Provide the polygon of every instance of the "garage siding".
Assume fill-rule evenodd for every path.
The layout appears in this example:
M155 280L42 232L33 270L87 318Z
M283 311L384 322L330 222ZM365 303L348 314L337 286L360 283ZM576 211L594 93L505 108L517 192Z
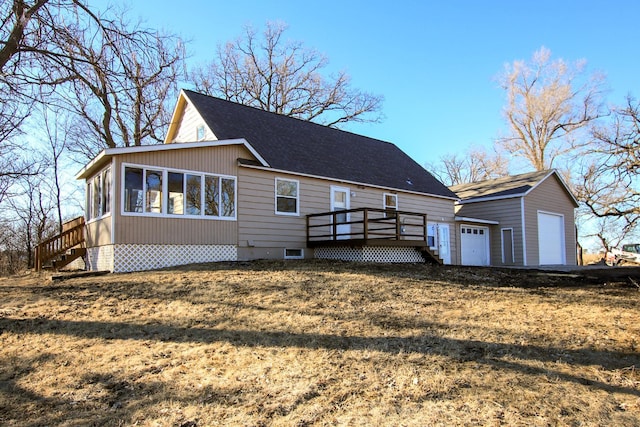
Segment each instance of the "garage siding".
M459 206L456 215L465 217L495 221L499 221L498 225L490 226L490 259L491 265L497 266L504 265L502 261L501 232L501 228L513 228L514 252L516 265L523 265L523 251L521 205L520 198L497 200L486 202L479 202L466 204ZM460 228L457 227L459 233Z
M565 259L567 265L576 265L576 239L574 211L575 207L573 201L564 189L564 187L554 175L543 181L526 196L525 201L525 215L527 250L527 257L528 265L540 265L538 230L538 214L540 211L550 213L559 214L564 216L564 237Z

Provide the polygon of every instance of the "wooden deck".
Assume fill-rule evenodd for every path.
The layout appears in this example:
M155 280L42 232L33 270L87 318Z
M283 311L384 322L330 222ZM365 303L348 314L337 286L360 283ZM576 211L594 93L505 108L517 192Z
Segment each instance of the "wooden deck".
M413 247L419 249L423 254L425 258L442 264L442 260L438 257L437 253L429 248L427 233L427 214L420 213L372 208L353 209L311 214L306 216L307 228L307 247L311 248L326 247L355 247L372 246L395 247Z

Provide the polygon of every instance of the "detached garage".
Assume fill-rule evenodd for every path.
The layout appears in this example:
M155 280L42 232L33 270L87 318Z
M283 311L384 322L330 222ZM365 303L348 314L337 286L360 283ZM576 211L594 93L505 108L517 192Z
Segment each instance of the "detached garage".
M574 212L579 204L564 181L557 171L549 170L518 175L450 187L461 198L456 207L456 217L462 265L527 266L558 265L576 265L576 241Z

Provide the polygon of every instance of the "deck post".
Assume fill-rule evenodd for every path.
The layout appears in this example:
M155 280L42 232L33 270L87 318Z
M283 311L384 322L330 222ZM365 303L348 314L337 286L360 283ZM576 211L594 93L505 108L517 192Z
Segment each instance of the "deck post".
M400 240L401 233L401 229L400 216L396 210L395 215L396 234L395 238L396 240Z
M368 239L368 225L369 227L368 218L368 209L365 208L363 212L363 233L364 243L366 246Z
M336 241L337 239L337 213L335 210L332 214L333 223L332 226L333 233L332 231L333 237L332 235L333 239L331 240Z
M425 214L424 213L422 217L423 219L423 240L426 242L428 247L428 241L427 222L427 215Z

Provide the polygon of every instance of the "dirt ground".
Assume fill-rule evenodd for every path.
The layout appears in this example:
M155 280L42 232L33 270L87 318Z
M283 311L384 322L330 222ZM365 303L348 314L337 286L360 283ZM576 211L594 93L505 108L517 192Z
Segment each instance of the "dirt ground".
M638 268L588 268L572 271L473 268L421 265L377 265L320 261L262 262L194 265L151 272L72 277L52 281L48 275L25 274L0 280L0 425L13 426L254 426L368 425L411 426L488 425L493 426L640 426L640 297Z

